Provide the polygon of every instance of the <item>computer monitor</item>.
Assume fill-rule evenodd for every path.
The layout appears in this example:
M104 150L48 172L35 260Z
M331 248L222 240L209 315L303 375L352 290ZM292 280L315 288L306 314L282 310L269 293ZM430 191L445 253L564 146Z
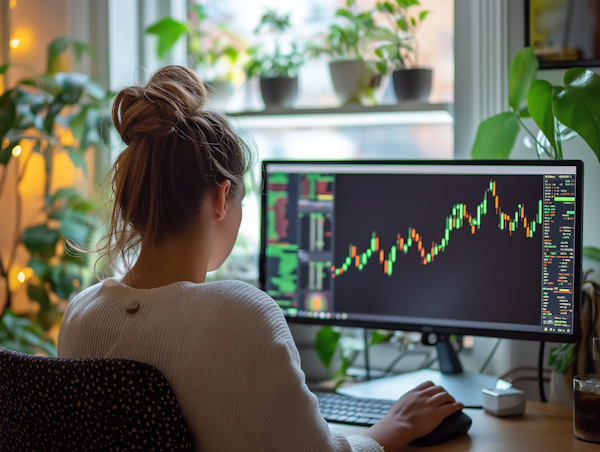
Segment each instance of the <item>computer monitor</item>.
M263 161L263 179L260 278L263 289L272 296L290 322L309 323L414 331L444 335L457 334L558 342L576 342L579 332L579 309L581 293L581 249L583 168L581 161Z

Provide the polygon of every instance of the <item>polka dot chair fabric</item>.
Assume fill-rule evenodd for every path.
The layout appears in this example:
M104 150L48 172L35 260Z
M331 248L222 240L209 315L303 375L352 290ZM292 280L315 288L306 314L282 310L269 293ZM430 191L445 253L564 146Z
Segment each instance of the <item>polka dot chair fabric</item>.
M0 451L129 451L133 450L154 451L197 451L171 388L164 376L152 366L137 361L109 359L60 359L26 355L0 348Z

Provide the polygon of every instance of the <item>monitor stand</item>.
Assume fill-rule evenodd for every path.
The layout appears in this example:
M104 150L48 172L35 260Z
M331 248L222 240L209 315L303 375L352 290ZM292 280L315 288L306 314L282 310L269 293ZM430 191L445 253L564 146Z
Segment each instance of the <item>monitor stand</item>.
M391 400L396 400L413 388L426 381L431 381L436 385L444 387L455 399L469 408L481 408L483 402L482 389L487 388L506 389L512 384L493 376L471 372L464 372L456 352L446 336L439 335L436 345L440 367L440 371L428 369L424 369L405 373L390 377L386 377L368 381L347 387L338 388L337 392L349 396ZM424 343L430 345L427 341L424 334Z

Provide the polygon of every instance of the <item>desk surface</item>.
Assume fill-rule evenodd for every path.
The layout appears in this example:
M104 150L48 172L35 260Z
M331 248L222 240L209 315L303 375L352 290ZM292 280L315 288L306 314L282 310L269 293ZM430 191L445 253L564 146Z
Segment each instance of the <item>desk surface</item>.
M573 435L573 425L572 408L567 406L528 401L525 414L518 417L498 418L488 414L481 410L464 409L466 413L473 419L473 424L467 435L460 437L438 446L425 448L409 447L405 448L403 452L426 450L430 452L476 452L530 452L534 451L553 452L575 452L600 451L600 444L589 443L576 439ZM346 435L359 434L367 428L349 426L338 424L330 424L331 428Z

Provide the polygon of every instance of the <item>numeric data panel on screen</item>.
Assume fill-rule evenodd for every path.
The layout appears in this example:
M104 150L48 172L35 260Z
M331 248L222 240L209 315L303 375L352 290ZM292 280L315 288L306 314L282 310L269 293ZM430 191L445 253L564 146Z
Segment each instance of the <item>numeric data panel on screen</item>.
M267 195L266 290L289 316L354 319L363 316L390 316L404 319L437 317L449 320L521 325L532 330L570 333L572 326L574 251L574 175L385 174L269 173L267 177Z

